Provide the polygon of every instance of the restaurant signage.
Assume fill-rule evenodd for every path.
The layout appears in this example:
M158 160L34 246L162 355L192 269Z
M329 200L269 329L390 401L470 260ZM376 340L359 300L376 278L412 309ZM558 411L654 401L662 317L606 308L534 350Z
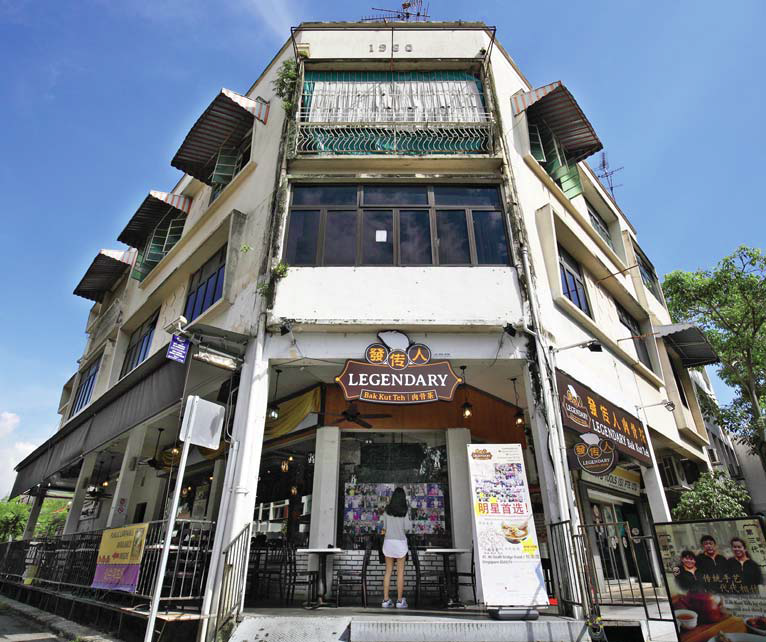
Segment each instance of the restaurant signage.
M600 437L613 441L618 451L647 466L652 466L645 427L638 418L618 407L557 368L556 375L563 426L581 433L594 433Z
M636 496L640 496L640 473L622 468L618 466L612 471L606 474L598 476L592 475L587 472L582 472L582 480L589 483L613 490Z
M405 404L434 402L439 400L450 401L462 379L455 374L449 362L445 361L431 362L431 351L426 345L417 343L409 345L406 350L400 349L391 349L381 343L373 343L365 349L365 361L355 360L347 360L342 373L335 379L342 390L346 401L359 400L376 403L391 404Z
M540 553L521 444L468 444L467 449L472 506L474 545L476 549L476 566L480 600L490 607L548 605L547 592L544 584Z
M118 528L108 529L103 531L98 552L96 568L92 584L93 588L109 590L117 590L131 592L135 592L137 587L148 525L146 522Z
M597 435L593 433L587 433L580 436L581 441L575 444L573 449L576 459L578 467L584 471L596 476L600 476L605 475L612 471L617 462L617 455L615 443L609 439L601 438Z

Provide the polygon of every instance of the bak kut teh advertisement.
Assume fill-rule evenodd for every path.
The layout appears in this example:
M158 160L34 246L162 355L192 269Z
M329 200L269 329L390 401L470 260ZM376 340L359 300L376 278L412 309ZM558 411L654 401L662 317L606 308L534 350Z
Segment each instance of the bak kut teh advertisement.
M485 604L489 606L523 606L548 605L548 598L543 577L539 546L531 506L521 444L468 444L468 453L474 537L476 553L477 581Z
M757 518L737 518L737 519L679 522L656 524L655 531L671 604L680 642L739 642L766 641L766 585L764 581L766 566L766 541L762 524Z

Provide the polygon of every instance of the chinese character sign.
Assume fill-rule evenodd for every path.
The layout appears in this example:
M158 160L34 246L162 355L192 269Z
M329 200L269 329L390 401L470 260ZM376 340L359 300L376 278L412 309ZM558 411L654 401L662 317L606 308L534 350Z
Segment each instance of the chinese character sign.
M654 525L670 601L681 642L707 641L721 634L745 633L766 635L766 585L763 580L766 563L766 540L761 522L756 518L738 518L734 519L664 523Z
M484 603L490 606L523 606L548 605L548 598L544 583L537 536L531 506L529 491L520 444L468 444L468 454L477 574L477 580Z
M97 564L92 584L92 588L135 592L138 582L148 524L142 523L119 528L109 529L103 531L98 553Z

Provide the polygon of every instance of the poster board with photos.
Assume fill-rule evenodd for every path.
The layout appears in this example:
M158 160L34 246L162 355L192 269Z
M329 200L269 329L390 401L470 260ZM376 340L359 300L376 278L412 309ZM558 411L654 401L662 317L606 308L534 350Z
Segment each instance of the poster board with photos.
M766 542L762 520L755 517L744 518L660 523L654 525L655 535L666 586L680 642L705 642L718 636L723 639L730 634L749 634L755 636L766 636Z
M412 524L412 533L419 536L444 535L448 532L446 524L446 512L447 492L446 485L437 483L346 483L344 487L343 528L343 536L352 538L368 534L380 532L382 527L380 519L396 487L402 487L406 493Z
M524 606L549 605L543 574L540 553L521 444L468 444L467 449L471 490L473 537L476 548L476 563L477 579L482 601L488 606Z

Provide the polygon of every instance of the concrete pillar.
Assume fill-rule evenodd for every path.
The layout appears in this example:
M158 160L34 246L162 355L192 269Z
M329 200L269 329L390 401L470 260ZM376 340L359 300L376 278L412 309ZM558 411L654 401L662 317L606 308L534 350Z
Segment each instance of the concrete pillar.
M28 540L33 538L39 516L45 497L45 491L41 489L37 489L39 494L35 496L34 501L22 537L23 540Z
M455 548L471 549L473 545L472 510L472 502L470 492L469 472L467 446L471 441L471 434L468 428L450 428L446 430L447 460L451 525L453 544ZM471 555L457 555L457 562L458 570L462 572L470 572ZM469 587L462 587L460 597L464 599L472 599L472 594Z
M92 452L84 457L79 474L67 517L64 527L63 534L66 535L72 534L77 532L78 527L83 505L93 472L98 456L98 452Z
M335 426L326 426L318 429L316 434L315 455L315 464L312 495L311 523L309 541L311 548L322 548L336 544L340 447L340 429Z
M131 497L136 481L138 470L137 461L141 456L147 429L145 424L133 429L130 433L126 444L118 479L114 483L113 498L106 523L106 528L117 528L125 525L130 520Z
M208 508L206 514L206 519L212 521L216 521L220 506L226 466L227 457L221 455L214 463L213 473L212 474L213 478L210 484Z

